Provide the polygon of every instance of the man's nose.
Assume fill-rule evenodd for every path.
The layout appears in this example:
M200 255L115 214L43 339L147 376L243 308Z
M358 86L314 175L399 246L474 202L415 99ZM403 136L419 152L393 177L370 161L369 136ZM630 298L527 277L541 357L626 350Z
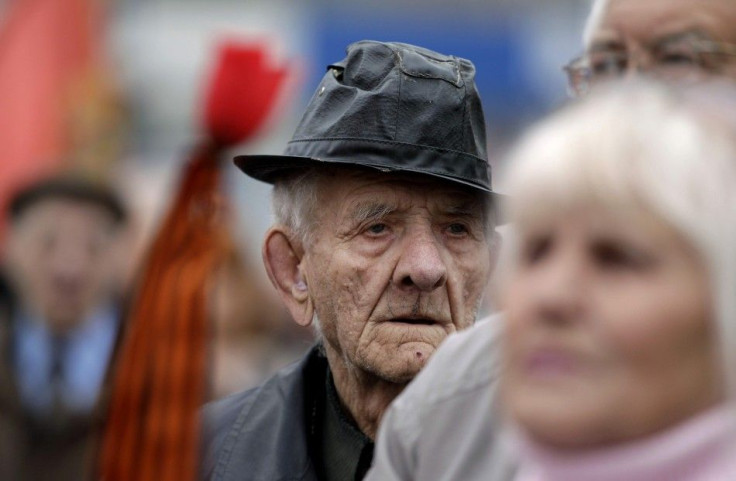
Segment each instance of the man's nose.
M627 65L626 68L622 74L622 78L629 80L640 78L643 75L648 75L649 71L649 67L645 64L640 63L639 60L630 60Z
M651 74L651 70L656 67L656 66L651 53L645 50L640 50L638 49L631 52L628 57L624 71L622 73L622 77L629 79L635 79L642 75L647 75Z
M53 276L66 282L76 281L89 267L92 261L90 257L79 244L71 246L65 246L65 248L59 248L52 254L50 263Z
M425 229L418 229L403 239L401 256L395 268L393 280L396 285L407 287L415 287L422 291L431 291L442 287L447 282L447 268L442 255L442 247L429 227Z

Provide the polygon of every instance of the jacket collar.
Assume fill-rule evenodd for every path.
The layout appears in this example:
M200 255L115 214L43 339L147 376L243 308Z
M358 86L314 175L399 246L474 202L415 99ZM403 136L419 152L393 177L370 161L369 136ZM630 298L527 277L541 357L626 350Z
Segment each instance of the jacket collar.
M225 439L216 463L213 479L217 481L267 480L290 481L316 481L317 477L308 450L309 423L307 416L312 416L309 406L314 404L311 400L311 393L323 386L327 362L316 345L302 360L282 370L247 396L234 424Z

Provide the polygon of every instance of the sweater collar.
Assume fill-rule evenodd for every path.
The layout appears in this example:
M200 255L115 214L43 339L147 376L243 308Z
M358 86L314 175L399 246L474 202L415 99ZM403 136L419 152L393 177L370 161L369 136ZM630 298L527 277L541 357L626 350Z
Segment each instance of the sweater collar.
M703 413L665 431L634 442L607 448L597 449L578 454L554 450L536 443L519 431L512 435L519 450L523 468L518 477L518 481L619 481L623 479L630 481L695 481L736 479L736 461L732 455L736 450L736 408L730 405L716 408Z

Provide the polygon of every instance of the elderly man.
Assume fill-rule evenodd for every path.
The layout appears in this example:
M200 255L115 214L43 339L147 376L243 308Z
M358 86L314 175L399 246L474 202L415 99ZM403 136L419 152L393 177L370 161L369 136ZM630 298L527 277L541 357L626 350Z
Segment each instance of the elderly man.
M9 219L3 263L3 278L8 283L2 301L3 310L0 325L0 349L3 355L0 365L0 479L67 480L90 479L93 455L102 421L103 385L120 326L118 274L122 268L126 212L119 198L107 187L77 177L56 177L35 183L17 194L9 204Z
M273 199L276 223L265 236L262 255L269 277L297 324L316 327L320 341L303 360L287 368L261 386L208 407L205 414L211 440L204 469L209 478L224 481L256 479L361 480L372 460L373 440L385 408L417 374L447 335L473 325L494 261L494 225L489 168L486 159L485 126L471 62L406 44L365 41L349 45L345 59L330 66L283 156L240 156L234 162L248 175L274 184Z
M498 359L499 345L497 321L481 321L472 328L449 339L418 378L398 398L386 413L378 438L374 466L367 478L372 481L419 480L429 479L440 481L481 479L491 481L512 479L515 471L513 458L499 438L500 424L496 387L499 371ZM572 92L580 96L599 84L639 72L667 82L690 84L719 78L736 79L736 3L732 0L595 0L584 34L585 53L566 67Z

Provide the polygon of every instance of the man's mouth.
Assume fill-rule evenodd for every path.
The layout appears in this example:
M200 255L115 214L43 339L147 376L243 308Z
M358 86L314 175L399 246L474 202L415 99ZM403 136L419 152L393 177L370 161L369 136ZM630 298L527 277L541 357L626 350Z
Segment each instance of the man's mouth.
M427 318L396 318L389 321L396 323L403 323L415 325L433 325L437 323L435 320Z

